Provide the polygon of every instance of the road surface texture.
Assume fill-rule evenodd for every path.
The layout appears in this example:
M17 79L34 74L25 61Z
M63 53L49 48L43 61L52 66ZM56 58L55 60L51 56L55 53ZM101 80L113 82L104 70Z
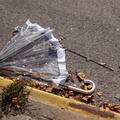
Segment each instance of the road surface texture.
M54 35L57 38L64 38L61 42L62 45L80 54L87 56L96 61L100 63L106 63L110 67L114 69L114 71L111 71L96 64L91 62L88 62L83 58L67 51L66 52L66 62L68 71L72 71L74 74L76 70L80 70L85 73L87 79L90 79L94 81L96 85L95 96L94 94L95 100L95 105L99 105L105 101L119 105L120 105L120 68L118 67L120 64L120 55L119 50L120 52L120 0L0 0L0 49L2 49L5 44L9 41L12 36L13 28L17 26L22 26L29 18L32 23L36 22L43 27L48 27L55 28ZM102 92L103 94L100 98L97 94L97 92ZM76 84L79 84L79 82L76 78Z

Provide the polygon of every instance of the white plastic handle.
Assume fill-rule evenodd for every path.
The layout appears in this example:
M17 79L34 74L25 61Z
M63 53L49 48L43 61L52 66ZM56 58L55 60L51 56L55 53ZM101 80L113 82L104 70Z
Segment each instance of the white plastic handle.
M88 90L80 89L72 86L68 86L69 89L79 92L85 94L91 94L95 89L95 85L93 81L86 79L82 82L84 83L88 83L88 84L92 85L92 89Z

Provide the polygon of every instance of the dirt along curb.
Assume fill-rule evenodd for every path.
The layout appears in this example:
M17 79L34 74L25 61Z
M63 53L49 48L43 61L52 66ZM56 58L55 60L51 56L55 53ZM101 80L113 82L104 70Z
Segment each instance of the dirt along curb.
M120 114L117 113L112 111L106 110L105 109L90 105L80 102L75 100L62 97L49 93L43 91L30 87L27 86L26 89L29 90L32 96L41 101L48 102L46 103L54 104L58 106L66 108L79 113L85 115L92 116L92 117L104 120L120 120ZM3 87L8 85L14 81L12 81L3 77L0 77L0 87Z

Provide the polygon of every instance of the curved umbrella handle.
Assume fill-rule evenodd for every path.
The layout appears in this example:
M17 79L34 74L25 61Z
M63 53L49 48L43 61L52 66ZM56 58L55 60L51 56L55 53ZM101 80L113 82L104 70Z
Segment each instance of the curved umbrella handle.
M95 89L95 85L93 81L86 79L82 82L85 83L90 83L88 84L92 85L92 89L88 90L81 89L71 86L66 86L70 89L84 94L91 94Z

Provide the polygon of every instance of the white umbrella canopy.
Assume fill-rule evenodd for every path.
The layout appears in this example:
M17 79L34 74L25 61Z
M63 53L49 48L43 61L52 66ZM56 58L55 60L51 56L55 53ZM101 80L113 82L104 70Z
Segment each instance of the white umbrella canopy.
M65 56L65 51L62 47L58 40L58 39L55 38L52 33L54 31L49 28L45 29L35 23L34 24L32 23L28 20L23 26L18 33L18 34L14 36L12 40L7 43L0 53L0 69L10 71L12 71L13 74L12 75L24 77L32 77L38 81L42 79L43 80L47 81L51 81L54 83L55 87L60 87L59 84L64 84L68 75L68 73L66 69Z

